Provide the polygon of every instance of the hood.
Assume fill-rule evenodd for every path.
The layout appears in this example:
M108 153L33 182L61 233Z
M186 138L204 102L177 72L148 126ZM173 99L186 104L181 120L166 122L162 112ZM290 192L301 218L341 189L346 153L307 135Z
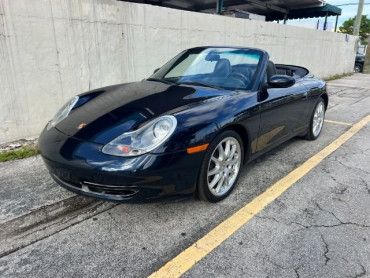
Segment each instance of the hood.
M107 143L123 133L136 129L144 123L154 118L164 114L172 114L184 110L189 106L205 100L220 96L227 95L231 93L230 91L223 91L210 88L190 86L186 85L170 85L158 82L145 80L140 82L116 85L91 91L80 95L79 100L66 119L57 124L56 128L63 133L82 140L103 144Z

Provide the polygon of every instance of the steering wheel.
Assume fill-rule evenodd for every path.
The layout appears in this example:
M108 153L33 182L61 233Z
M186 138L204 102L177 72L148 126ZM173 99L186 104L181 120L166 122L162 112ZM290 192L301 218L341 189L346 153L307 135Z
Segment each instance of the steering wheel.
M249 82L249 81L246 76L241 73L237 72L233 72L228 76L236 78L243 82L245 84L243 85L247 85Z

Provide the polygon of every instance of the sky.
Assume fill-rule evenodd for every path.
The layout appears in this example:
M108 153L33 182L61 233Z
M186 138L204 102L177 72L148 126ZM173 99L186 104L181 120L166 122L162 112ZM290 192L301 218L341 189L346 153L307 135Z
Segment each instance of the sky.
M358 5L348 5L346 6L340 6L338 7L342 9L342 15L339 17L338 22L338 26L341 26L343 22L347 20L352 17L356 16L357 12ZM358 0L326 0L326 3L333 5L338 5L352 3L358 3ZM367 15L370 19L370 0L365 0L364 2L369 4L369 5L364 5L363 11L363 15ZM329 20L335 22L335 17L331 17Z

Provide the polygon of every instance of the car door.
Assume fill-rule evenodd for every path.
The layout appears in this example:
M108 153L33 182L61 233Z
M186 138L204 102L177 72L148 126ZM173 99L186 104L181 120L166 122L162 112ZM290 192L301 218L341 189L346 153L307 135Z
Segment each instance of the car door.
M266 151L288 139L304 129L303 120L303 113L305 109L305 103L307 96L307 89L299 79L293 86L286 88L268 88L260 92L260 101L259 105L260 113L260 127L255 152Z

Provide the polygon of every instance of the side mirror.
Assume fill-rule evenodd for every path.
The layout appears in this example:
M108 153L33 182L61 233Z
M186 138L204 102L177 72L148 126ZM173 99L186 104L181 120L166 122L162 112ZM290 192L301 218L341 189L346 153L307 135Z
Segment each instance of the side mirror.
M285 75L273 75L268 81L268 85L273 88L287 88L295 84L295 80L293 77Z
M161 68L158 68L154 70L153 73L155 73Z

